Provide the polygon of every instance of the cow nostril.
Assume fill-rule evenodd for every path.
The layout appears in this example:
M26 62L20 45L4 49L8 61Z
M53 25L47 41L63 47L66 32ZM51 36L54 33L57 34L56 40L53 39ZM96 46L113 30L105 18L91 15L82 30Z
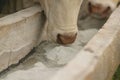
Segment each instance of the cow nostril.
M60 44L64 44L64 45L73 43L75 41L77 34L76 34L72 36L64 35L58 34L57 37L57 42Z
M91 14L92 10L92 5L90 1L88 4L88 10Z
M59 33L57 36L57 41L60 45L61 44L63 43L61 39L61 35Z
M117 7L120 5L120 2L118 2Z
M109 13L111 10L110 6L108 6L103 12L103 14Z

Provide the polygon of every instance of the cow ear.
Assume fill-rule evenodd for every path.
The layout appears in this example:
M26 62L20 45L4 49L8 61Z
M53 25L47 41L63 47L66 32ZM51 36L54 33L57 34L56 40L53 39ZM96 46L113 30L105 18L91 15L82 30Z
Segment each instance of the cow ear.
M120 0L117 5L117 8L120 4Z

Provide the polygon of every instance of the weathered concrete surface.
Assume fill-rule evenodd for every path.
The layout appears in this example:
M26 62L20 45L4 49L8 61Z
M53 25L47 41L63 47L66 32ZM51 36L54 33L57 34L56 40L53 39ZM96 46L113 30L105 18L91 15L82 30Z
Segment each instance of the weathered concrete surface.
M40 31L42 30L40 30L42 22L40 22L41 20L39 19L42 19L41 14L40 15L41 10L39 6L35 6L30 8L29 8L18 12L8 16L1 18L0 19L0 71L4 70L5 69L12 64L18 63L19 60L29 53L32 48L36 46L36 43L39 37Z
M3 79L0 79L1 80L47 80L51 78L59 69L60 68L47 68L43 63L39 62L36 63L32 66L35 66L31 68L26 70L22 69L24 70L17 70L17 71L12 73L8 75L6 75L8 76Z
M120 29L120 15L119 17L120 10L120 6L111 16L104 26L100 29L98 33L94 36L84 48L82 51L80 51L78 55L67 65L54 76L51 80L111 80L112 76L114 73L120 62Z

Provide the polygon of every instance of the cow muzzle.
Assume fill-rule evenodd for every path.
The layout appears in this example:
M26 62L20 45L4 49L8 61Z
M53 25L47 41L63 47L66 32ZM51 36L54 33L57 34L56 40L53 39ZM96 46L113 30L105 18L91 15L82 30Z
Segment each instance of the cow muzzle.
M90 14L101 18L106 18L111 14L112 10L110 6L104 6L101 4L92 4L92 2L89 2L88 5L88 10Z
M58 34L57 37L57 43L62 44L64 45L73 43L76 39L77 35L77 33L73 35L66 35Z

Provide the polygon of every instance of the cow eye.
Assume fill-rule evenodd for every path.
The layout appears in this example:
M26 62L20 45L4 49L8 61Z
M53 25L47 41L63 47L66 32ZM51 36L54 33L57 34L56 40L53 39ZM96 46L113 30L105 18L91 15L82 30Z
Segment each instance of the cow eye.
M118 2L117 7L120 5L120 2Z

